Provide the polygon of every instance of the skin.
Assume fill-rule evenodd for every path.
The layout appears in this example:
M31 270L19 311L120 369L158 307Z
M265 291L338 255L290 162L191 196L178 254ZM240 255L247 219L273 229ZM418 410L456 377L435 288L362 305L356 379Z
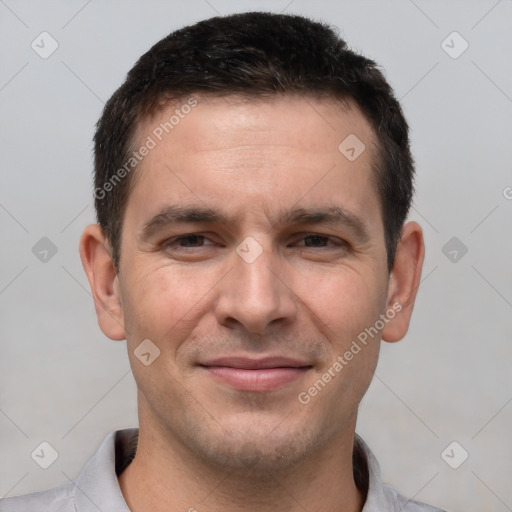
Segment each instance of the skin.
M387 269L383 222L371 165L375 158L374 135L369 124L355 105L320 99L285 96L262 100L198 97L199 104L139 163L135 185L129 197L123 225L119 276L115 272L108 243L97 224L86 227L80 243L81 258L93 292L100 328L112 340L126 339L130 361L137 385L140 428L138 454L118 480L131 511L183 511L258 510L361 511L364 498L355 485L352 472L352 452L358 405L368 387L377 363L380 341L396 342L407 332L425 253L420 225L413 222L405 224L392 271ZM235 355L254 358L279 355L298 359L309 366L290 382L271 390L240 390L216 378L200 364L213 358ZM312 386L350 347L352 341L398 302L403 308L307 405L299 402L298 395ZM225 215L230 222L192 222L163 225L148 237L141 234L147 221L170 204L205 207ZM295 208L320 208L334 205L358 218L368 236L362 237L352 225L320 222L281 222L282 213ZM365 143L366 150L352 163L337 148L350 133ZM141 144L159 123L168 120L177 107L173 103L139 126ZM160 356L147 367L136 358L133 350L147 338L160 349ZM253 262L246 262L235 250L246 237L254 238L262 252Z

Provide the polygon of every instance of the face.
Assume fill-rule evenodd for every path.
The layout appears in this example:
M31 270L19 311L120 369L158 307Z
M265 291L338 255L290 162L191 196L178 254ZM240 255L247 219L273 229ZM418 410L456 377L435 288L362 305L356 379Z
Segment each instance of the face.
M137 179L128 200L122 233L120 271L114 287L120 302L120 316L137 385L141 427L160 433L173 445L201 459L229 467L270 467L297 462L320 448L341 440L355 425L357 407L370 382L376 364L384 314L390 306L383 222L371 167L375 157L373 132L358 108L311 98L284 97L265 101L204 98L159 141L153 130L169 119L178 106L172 105L141 125L140 144L152 137L157 144L139 164ZM367 148L354 160L337 148L352 133ZM145 339L158 348L159 356L147 366L136 357L137 348ZM361 334L371 328L379 330L363 344Z

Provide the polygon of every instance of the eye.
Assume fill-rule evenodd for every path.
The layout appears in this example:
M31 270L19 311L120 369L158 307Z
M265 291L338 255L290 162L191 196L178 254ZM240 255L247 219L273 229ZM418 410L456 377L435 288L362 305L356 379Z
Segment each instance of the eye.
M328 237L320 235L309 235L305 237L304 236L305 246L312 247L326 247L329 242L330 241Z
M295 245L310 248L327 248L346 247L349 245L343 240L338 238L325 235L317 234L308 234L303 236Z
M214 244L206 236L199 234L188 234L169 239L163 243L163 247L168 249L175 250L183 249L198 248Z

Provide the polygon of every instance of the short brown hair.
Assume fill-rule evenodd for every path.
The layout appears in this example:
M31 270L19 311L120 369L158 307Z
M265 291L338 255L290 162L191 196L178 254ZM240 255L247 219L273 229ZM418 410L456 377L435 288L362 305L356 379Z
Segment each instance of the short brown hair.
M126 204L133 181L133 174L126 165L131 153L137 128L145 116L166 102L198 93L210 95L241 95L251 97L296 93L355 101L370 123L377 138L378 158L374 165L384 224L388 269L392 268L397 243L412 201L414 165L409 146L408 125L392 89L373 61L352 51L330 26L300 16L253 12L211 18L173 32L157 43L137 61L122 84L107 102L98 123L94 139L95 167L95 204L98 222L110 243L115 267L119 273L121 231Z

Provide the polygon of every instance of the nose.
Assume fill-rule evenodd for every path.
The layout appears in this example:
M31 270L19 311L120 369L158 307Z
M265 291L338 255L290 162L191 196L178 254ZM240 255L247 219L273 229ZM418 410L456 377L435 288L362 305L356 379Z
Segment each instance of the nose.
M271 249L265 249L254 259L245 257L242 251L233 253L233 268L219 284L217 299L215 305L215 312L218 322L225 327L232 328L242 327L248 332L261 335L267 334L276 327L290 325L297 317L297 300L284 272L284 266L279 260L278 255L273 254Z

